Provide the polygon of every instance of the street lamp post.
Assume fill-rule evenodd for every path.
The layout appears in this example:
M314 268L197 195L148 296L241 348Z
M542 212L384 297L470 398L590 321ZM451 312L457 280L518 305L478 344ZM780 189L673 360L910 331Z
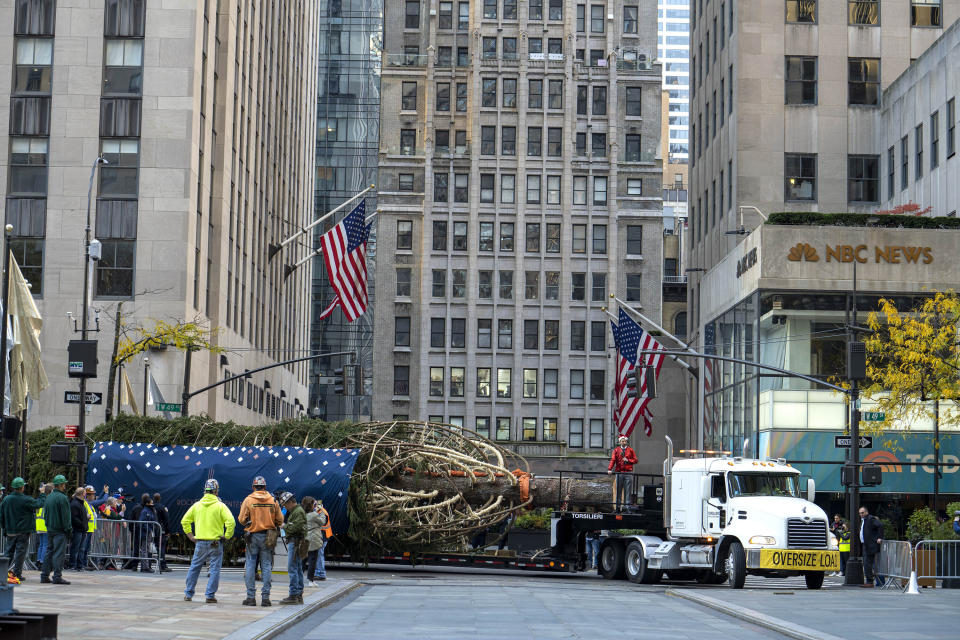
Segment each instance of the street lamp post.
M89 308L90 276L91 220L92 189L97 167L101 164L109 164L102 156L98 156L92 165L88 188L88 200L86 216L84 247L84 277L82 307L81 334L82 341L88 338L88 324ZM84 441L86 420L86 377L80 377L78 432L81 443ZM82 483L85 476L85 460L79 460L79 473L80 479L78 483Z
M0 367L0 429L6 417L6 404L5 399L8 365L6 348L8 333L8 324L7 319L9 315L8 303L9 299L9 273L10 251L9 246L10 238L14 228L12 224L6 224L4 228L3 263L0 273L3 277L2 290L2 320L0 320L0 349L2 349L2 367ZM0 437L3 446L2 463L3 467L2 472L4 485L8 485L8 461L9 443L6 439L7 430L2 428L3 432Z

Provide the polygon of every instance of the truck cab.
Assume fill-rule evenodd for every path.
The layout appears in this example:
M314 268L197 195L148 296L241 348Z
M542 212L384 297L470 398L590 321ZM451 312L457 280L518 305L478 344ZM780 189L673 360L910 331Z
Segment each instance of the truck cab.
M622 545L623 573L634 582L655 582L664 571L672 575L695 576L702 582L728 581L733 588L742 588L747 574L780 577L804 575L808 588L816 589L822 585L825 573L840 570L837 540L829 531L827 514L813 502L814 485L812 479L801 489L801 473L783 460L761 460L721 455L674 459L668 437L668 454L664 464L664 508L665 540L643 535L610 543ZM601 573L614 554L601 552Z

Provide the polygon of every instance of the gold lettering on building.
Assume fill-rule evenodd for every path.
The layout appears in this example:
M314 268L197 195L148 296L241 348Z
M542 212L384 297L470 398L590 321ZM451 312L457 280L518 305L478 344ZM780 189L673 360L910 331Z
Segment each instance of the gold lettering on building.
M886 245L873 247L874 251L872 255L875 263L902 264L931 264L933 260L932 247ZM871 256L870 247L862 245L829 245L825 247L826 262L851 263L855 261L865 265ZM819 260L816 250L810 245L806 243L799 243L789 250L787 258L791 261L800 261L815 262Z

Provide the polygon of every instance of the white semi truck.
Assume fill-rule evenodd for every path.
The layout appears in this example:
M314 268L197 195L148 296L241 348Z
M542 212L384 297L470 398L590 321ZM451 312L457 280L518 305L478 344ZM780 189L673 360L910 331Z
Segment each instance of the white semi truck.
M727 583L735 589L742 588L747 574L775 577L804 575L808 589L817 589L822 586L825 573L840 570L838 542L828 529L827 514L813 502L814 484L812 479L807 480L804 497L801 487L801 473L783 460L760 460L737 457L697 457L674 459L672 441L667 437L667 454L663 468L663 528L650 527L644 535L609 536L600 548L599 571L606 578L625 578L638 583L656 583L665 573L671 578L694 578L703 583Z

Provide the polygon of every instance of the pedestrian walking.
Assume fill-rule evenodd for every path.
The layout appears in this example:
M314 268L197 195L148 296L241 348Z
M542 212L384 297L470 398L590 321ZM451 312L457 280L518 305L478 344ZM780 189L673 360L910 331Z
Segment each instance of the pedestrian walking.
M303 508L297 503L294 495L286 491L281 497L280 501L287 511L286 523L284 527L288 554L287 568L289 577L289 596L280 601L281 604L303 604L302 592L304 587L302 561L308 554L308 546L305 539L306 529L306 514Z
M256 578L258 561L262 570L261 605L265 607L271 606L270 596L272 584L272 576L273 552L277 541L279 529L283 524L283 517L280 507L275 499L266 489L266 481L261 475L253 479L252 492L244 500L241 506L238 518L245 531L244 538L246 551L244 576L246 589L246 598L241 604L247 606L256 606Z
M627 445L629 439L625 436L620 436L618 440L619 446L612 451L607 474L616 473L616 491L615 506L618 511L623 505L629 502L632 489L632 476L633 466L638 460L633 449Z
M866 507L861 506L859 510L861 525L859 534L862 545L864 573L866 582L862 586L867 587L882 586L883 578L877 574L878 564L878 559L883 539L883 525L877 517L870 515Z
M169 522L169 512L166 506L162 502L162 497L160 493L154 493L153 497L154 509L160 525L160 538L157 543L157 548L159 567L161 572L168 572L173 570L168 569L165 556L167 539L170 533Z
M188 538L196 544L195 549L187 575L184 600L192 601L199 575L205 562L209 561L209 576L206 587L205 603L217 603L215 595L219 585L220 571L223 558L223 547L226 540L232 537L234 532L234 517L228 507L218 497L219 483L213 478L206 480L204 487L204 496L190 507L181 520L181 525Z
M52 481L54 490L48 495L44 504L44 516L48 539L48 546L41 572L41 583L71 584L62 577L68 537L72 535L71 514L70 503L65 492L66 478L62 475L56 475ZM51 571L53 576L51 581Z
M6 497L0 505L0 528L5 534L9 547L7 555L10 561L8 572L8 581L17 584L23 580L22 571L27 554L30 537L36 526L36 518L35 513L37 509L42 509L45 499L45 495L41 494L39 498L35 499L25 494L25 482L23 478L17 477L11 483L12 493Z
M318 520L321 526L322 539L322 543L318 550L317 557L317 564L313 572L307 574L313 576L313 580L326 580L325 563L325 546L333 535L332 524L329 514L323 505L322 500L317 499L314 509L318 517Z

